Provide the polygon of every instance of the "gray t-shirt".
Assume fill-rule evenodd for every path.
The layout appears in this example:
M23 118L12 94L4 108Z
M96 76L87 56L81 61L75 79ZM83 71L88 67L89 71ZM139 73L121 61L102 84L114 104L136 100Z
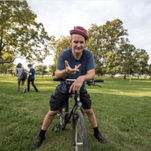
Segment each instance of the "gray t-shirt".
M17 68L16 71L18 79L21 79L21 76L24 71L24 68Z

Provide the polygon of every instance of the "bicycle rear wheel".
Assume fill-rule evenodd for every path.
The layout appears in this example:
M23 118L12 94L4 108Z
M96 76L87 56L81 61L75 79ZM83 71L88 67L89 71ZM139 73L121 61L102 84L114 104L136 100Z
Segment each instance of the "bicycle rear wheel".
M74 151L89 151L88 142L87 131L84 117L83 113L81 111L77 111L76 115L74 115L73 120L73 131L74 147Z

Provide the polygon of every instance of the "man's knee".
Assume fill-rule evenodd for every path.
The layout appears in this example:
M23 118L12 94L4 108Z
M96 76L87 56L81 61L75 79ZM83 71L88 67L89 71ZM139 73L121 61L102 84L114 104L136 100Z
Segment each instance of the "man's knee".
M86 112L87 116L92 116L94 113L92 109L85 109L85 114Z
M53 111L49 110L48 114L49 116L53 117L59 112L57 111Z

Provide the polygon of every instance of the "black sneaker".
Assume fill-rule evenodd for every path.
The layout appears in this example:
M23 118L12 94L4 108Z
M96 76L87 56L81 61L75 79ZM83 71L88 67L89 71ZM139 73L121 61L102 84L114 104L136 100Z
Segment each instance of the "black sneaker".
M34 142L31 148L32 149L36 149L40 147L42 143L45 138L41 138L39 135Z
M96 135L94 133L94 137L101 143L107 143L106 139L99 133L100 134Z

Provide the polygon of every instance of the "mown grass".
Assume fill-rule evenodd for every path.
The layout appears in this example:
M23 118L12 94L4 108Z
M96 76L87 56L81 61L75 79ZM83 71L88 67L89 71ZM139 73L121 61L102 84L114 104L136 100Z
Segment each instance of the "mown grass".
M102 88L92 86L88 87L87 85L87 89L90 94L93 101L92 106L97 118L99 128L101 132L108 142L107 144L99 144L93 136L93 130L86 116L86 121L89 139L90 151L151 151L151 84L151 80L147 79L132 79L132 82L118 78L111 79L102 77L105 79L105 83L101 83ZM0 151L30 151L31 146L38 134L45 115L49 109L49 102L50 96L53 92L58 83L53 81L51 77L36 77L35 83L39 90L37 94L31 86L31 92L23 94L22 92L18 93L17 90L17 78L15 77L0 75L0 144ZM59 133L55 133L52 129L54 125L58 124L58 117L56 116L53 122L47 131L46 135L46 139L38 150L39 151L73 151L72 132L72 124L67 125L67 129Z

